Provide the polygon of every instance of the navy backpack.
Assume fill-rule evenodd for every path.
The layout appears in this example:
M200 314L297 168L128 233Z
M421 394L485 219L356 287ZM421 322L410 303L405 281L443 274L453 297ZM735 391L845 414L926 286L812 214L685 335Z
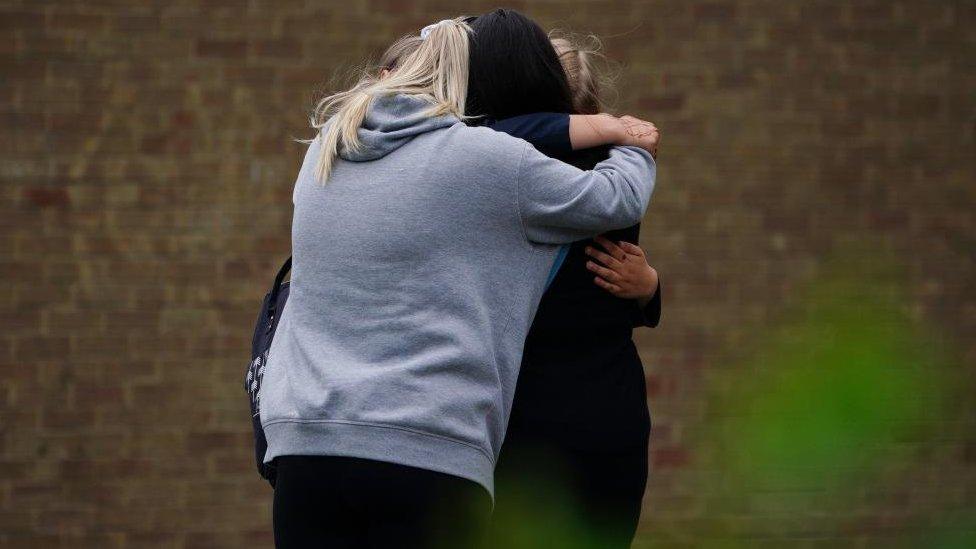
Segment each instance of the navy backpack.
M282 281L290 270L292 259L290 256L283 264L275 278L272 288L265 296L257 320L252 341L252 358L245 375L244 387L249 396L255 447L255 456L258 473L274 487L276 479L276 468L274 463L264 463L264 458L267 448L265 433L261 424L259 394L261 383L268 358L268 353L282 312L289 294L289 282Z

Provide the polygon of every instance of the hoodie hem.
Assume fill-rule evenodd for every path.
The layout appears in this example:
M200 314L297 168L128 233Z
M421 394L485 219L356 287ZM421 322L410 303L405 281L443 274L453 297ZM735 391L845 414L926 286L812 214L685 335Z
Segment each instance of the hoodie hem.
M369 459L425 469L461 477L480 484L494 501L494 488L493 481L494 461L482 449L453 439L395 426L328 420L274 420L264 425L268 446L264 459L265 464L280 455L326 455Z

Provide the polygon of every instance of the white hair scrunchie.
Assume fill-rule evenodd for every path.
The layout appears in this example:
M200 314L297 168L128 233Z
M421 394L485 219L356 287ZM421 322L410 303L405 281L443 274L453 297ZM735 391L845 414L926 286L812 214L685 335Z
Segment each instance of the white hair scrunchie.
M434 27L446 23L450 23L454 21L450 19L446 19L426 26L421 30L420 35L421 39L426 39Z

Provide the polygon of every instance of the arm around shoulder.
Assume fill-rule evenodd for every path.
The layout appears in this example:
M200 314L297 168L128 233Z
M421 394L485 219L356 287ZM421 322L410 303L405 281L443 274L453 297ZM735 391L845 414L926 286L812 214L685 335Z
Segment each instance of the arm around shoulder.
M613 147L608 159L601 162L590 171L583 171L557 160L552 159L525 145L517 174L518 212L528 240L541 243L556 244L568 243L611 230L630 226L640 221L647 207L655 185L656 165L651 153L635 147Z

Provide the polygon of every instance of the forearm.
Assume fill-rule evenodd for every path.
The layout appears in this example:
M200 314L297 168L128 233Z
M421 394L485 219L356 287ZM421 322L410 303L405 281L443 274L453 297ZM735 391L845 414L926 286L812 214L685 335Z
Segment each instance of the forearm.
M656 166L652 157L644 150L632 147L613 147L608 159L597 164L592 171L583 171L544 156L527 144L517 184L518 209L529 241L553 244L568 243L610 230L626 227L639 223L646 209L654 188Z
M608 114L600 114L596 115L569 115L569 134L572 147L575 150L590 148L602 145L625 144L626 138L624 127L618 118Z

